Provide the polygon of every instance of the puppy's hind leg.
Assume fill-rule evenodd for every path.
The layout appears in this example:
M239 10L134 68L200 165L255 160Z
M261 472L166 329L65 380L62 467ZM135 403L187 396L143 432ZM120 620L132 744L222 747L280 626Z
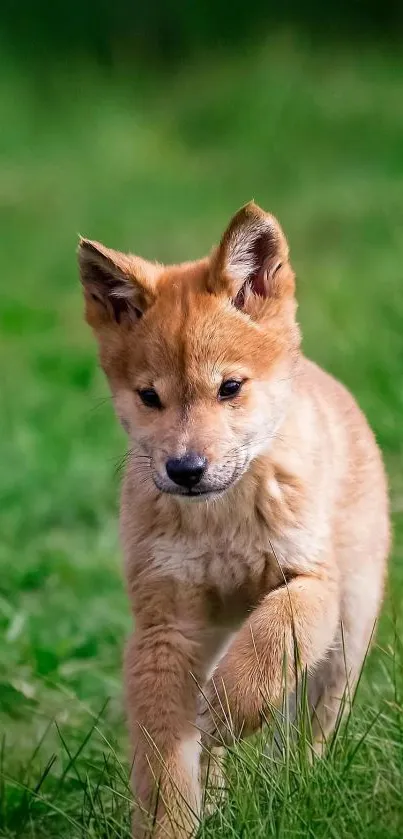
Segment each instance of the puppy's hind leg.
M330 651L326 660L321 663L311 678L309 687L308 698L312 714L311 718L313 741L313 747L318 756L323 755L336 727L351 709L351 705L360 671L365 655L365 650L359 660L353 663L344 648L341 631L336 639L334 648Z
M206 816L212 815L223 802L225 799L225 794L227 786L224 763L226 751L224 747L219 746L209 749L203 749L201 757L201 781L203 805L203 814Z

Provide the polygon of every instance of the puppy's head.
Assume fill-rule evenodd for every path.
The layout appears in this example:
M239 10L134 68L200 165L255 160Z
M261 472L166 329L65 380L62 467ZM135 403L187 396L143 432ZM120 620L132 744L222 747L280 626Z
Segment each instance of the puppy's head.
M299 351L299 331L295 321L294 275L289 263L287 241L276 219L251 202L239 211L231 221L218 246L208 259L166 267L109 249L98 243L82 239L79 246L79 261L86 306L86 318L97 336L101 363L110 385L118 417L130 436L132 449L138 453L138 469L152 479L159 491L187 498L204 499L221 494L243 475L257 456L268 450L285 415L291 391L293 374Z

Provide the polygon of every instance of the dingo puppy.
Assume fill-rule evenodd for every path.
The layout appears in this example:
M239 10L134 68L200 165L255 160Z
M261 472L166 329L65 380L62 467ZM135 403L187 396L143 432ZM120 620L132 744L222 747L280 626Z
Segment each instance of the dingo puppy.
M307 670L313 730L319 749L335 723L347 680L354 686L381 604L389 542L387 486L380 454L366 420L346 388L301 355L293 276L285 235L276 219L251 202L235 215L217 247L207 259L165 267L82 238L78 251L88 322L96 334L102 366L109 381L117 414L129 436L129 455L121 506L121 532L125 555L128 591L135 619L135 631L128 644L125 659L126 695L134 758L134 787L137 803L133 823L134 837L148 836L147 813L153 821L156 837L193 836L201 807L200 759L202 749L233 736L252 734L259 727L266 706L280 703L284 680L292 691L299 667Z

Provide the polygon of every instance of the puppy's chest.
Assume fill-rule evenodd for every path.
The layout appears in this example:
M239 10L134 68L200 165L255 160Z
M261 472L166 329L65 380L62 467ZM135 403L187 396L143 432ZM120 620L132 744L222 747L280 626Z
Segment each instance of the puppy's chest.
M256 526L249 522L235 526L223 526L222 531L200 533L196 536L192 534L177 533L174 539L161 536L155 540L152 551L154 568L159 575L168 576L189 587L200 587L210 594L210 600L222 609L228 607L231 611L253 607L263 595L283 582L288 568L301 561L301 533L297 539L298 528L282 533L281 537L271 532L269 528Z

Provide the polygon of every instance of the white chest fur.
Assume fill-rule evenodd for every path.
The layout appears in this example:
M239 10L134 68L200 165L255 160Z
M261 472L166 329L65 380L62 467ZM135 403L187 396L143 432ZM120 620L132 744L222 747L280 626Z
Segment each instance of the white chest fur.
M274 578L287 571L295 573L307 571L317 560L327 536L325 532L315 532L305 523L290 525L280 533L261 523L246 518L235 523L227 520L219 533L215 527L209 532L207 519L205 532L196 534L179 532L173 537L166 535L157 536L151 547L153 568L160 574L172 577L180 582L192 585L212 585L224 594L262 579L265 574Z

